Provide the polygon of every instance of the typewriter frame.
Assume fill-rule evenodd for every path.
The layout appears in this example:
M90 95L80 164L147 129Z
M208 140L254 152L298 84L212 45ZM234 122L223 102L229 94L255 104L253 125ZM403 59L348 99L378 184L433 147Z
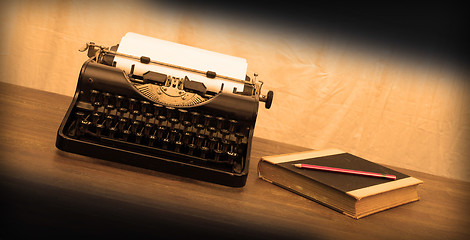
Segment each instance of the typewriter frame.
M73 123L74 119L73 115L79 110L92 111L92 105L82 100L87 98L87 92L93 89L108 90L115 87L116 93L138 99L149 100L124 81L130 78L123 70L94 61L97 57L92 57L82 65L75 93L70 106L58 130L56 144L57 148L65 151L116 162L192 178L234 187L241 187L245 185L248 173L252 138L258 110L259 100L259 94L253 94L249 96L241 94L230 94L221 92L211 99L195 107L191 108L216 115L218 111L224 111L227 116L234 116L250 124L247 134L245 156L243 156L242 169L236 172L222 169L192 161L196 157L165 150L127 142L123 144L127 149L119 148L119 141L103 143L85 140L70 136L67 131Z

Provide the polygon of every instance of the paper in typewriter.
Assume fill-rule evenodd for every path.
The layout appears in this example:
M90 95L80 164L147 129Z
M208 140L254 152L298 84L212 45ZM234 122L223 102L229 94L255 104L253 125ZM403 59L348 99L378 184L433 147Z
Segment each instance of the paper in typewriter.
M129 32L121 40L117 52L139 57L144 56L148 57L152 60L203 71L212 71L217 73L217 75L221 75L241 80L245 80L247 68L247 63L245 59L188 46L163 40L153 38ZM141 75L148 71L158 72L175 77L184 78L185 76L194 81L203 82L209 91L218 92L220 91L222 83L224 83L223 92L233 92L233 88L236 87L238 91L243 91L244 85L238 82L215 78L211 79L203 75L196 73L155 64L145 64L141 63L137 60L117 56L114 58L117 67L129 73L132 65L135 65L134 70L134 74Z

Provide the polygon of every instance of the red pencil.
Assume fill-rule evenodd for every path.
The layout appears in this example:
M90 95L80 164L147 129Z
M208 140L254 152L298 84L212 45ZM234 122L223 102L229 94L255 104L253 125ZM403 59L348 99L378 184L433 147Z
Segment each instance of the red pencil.
M338 172L352 174L368 176L384 178L395 180L396 180L396 176L394 175L378 173L354 170L337 168L324 166L305 164L293 164L295 167L309 169L321 170L325 171Z

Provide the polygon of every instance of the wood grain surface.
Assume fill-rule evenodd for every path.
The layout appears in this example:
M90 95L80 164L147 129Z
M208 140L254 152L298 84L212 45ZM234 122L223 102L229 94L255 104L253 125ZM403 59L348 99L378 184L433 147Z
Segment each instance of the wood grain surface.
M1 153L0 172L2 221L0 237L10 237L65 236L69 238L89 236L94 237L112 237L161 236L169 238L184 237L199 238L204 236L228 239L328 239L336 238L347 239L462 239L470 237L470 219L467 215L469 209L470 187L468 183L395 167L392 168L423 180L424 184L417 189L422 200L356 220L259 179L256 172L257 163L262 156L300 151L308 149L254 137L251 156L250 171L246 186L242 188L233 188L64 152L55 147L57 129L71 101L69 97L8 84L0 83L0 149Z

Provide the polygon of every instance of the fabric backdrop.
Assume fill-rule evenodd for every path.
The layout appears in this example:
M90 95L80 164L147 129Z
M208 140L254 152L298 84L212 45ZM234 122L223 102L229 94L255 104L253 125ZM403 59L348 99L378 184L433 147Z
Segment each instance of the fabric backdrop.
M0 81L73 96L80 67L87 58L86 54L76 51L85 43L90 41L109 46L117 44L128 31L248 59L248 76L256 72L264 83L264 89L275 91L274 101L271 109L260 108L255 130L255 136L316 149L339 148L376 162L468 181L470 153L466 149L470 141L470 115L469 98L470 88L465 74L446 62L406 53L390 47L371 46L335 33L304 33L298 29L259 23L247 24L247 20L225 19L223 14L207 14L145 1L1 1Z

